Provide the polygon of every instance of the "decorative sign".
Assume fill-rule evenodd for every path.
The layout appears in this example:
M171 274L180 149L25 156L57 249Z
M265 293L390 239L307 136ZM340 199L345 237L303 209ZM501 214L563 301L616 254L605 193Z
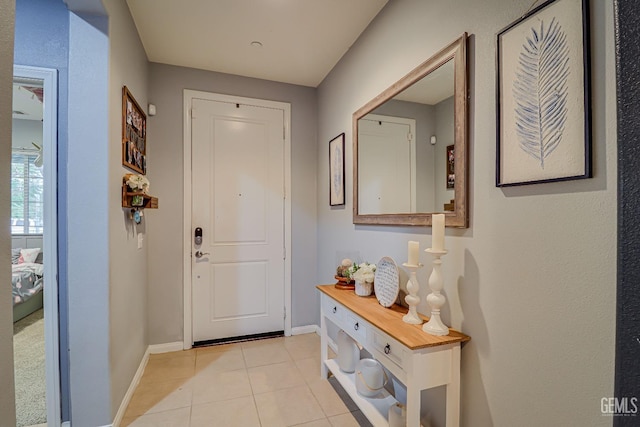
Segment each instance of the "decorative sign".
M374 286L376 297L381 305L385 307L391 307L395 302L398 296L399 290L399 270L394 260L389 257L384 257L378 262L375 274Z

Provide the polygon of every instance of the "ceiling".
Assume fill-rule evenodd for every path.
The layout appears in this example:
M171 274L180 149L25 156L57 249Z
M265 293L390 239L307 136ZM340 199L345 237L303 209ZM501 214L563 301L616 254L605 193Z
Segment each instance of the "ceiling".
M317 87L387 2L387 0L141 0L126 0L133 18L149 61L313 87Z
M26 82L18 81L14 81L13 86L13 112L12 116L14 119L31 120L37 120L41 121L43 118L43 89L41 83L28 81Z

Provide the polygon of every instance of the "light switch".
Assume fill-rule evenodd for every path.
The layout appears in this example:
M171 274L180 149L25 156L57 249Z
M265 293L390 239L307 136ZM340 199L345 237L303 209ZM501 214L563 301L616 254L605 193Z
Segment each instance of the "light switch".
M143 236L145 236L141 233L137 234L137 248L140 249L143 247Z

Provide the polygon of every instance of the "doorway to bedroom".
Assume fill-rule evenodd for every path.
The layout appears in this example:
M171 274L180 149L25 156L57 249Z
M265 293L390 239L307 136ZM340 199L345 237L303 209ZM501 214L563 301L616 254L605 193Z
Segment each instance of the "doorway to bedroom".
M57 93L57 70L32 67L14 66L11 174L11 217L10 228L12 239L12 285L14 336L14 365L17 427L38 426L60 426L59 383L57 261L56 199Z

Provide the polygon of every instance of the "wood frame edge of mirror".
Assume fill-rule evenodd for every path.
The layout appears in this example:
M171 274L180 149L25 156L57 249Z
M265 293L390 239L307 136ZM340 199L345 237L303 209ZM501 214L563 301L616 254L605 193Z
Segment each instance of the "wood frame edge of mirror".
M468 76L467 45L468 36L465 31L461 36L426 60L359 109L353 115L352 130L353 152L353 223L365 225L389 225L432 226L432 213L445 213L445 227L464 228L469 228L468 201ZM358 120L444 64L454 59L454 150L455 162L454 166L455 180L454 192L455 204L453 211L446 211L422 213L360 214L358 210Z

